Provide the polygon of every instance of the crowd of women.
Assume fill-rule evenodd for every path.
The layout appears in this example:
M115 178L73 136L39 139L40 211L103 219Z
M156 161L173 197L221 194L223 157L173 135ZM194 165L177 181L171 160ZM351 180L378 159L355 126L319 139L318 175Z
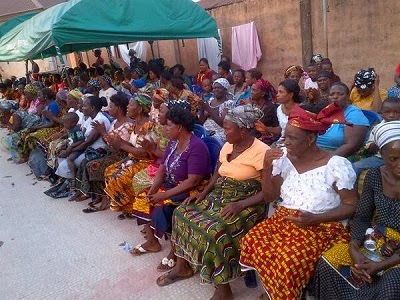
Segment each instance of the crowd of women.
M319 299L399 299L400 288L400 66L396 69L395 85L388 91L381 89L378 75L373 68L357 71L351 89L335 74L330 60L315 54L306 69L295 65L288 67L276 89L257 69L232 71L228 57L224 57L215 73L203 57L199 62L199 72L194 76L188 77L182 64L167 68L161 58L147 63L138 60L121 70L103 64L89 69L83 64L67 72L64 79L57 75L49 77L32 74L29 82L7 80L1 84L0 116L2 125L10 131L2 143L8 150L14 163L27 163L38 178L51 181L52 186L44 193L52 198L68 197L68 201L88 201L83 213L93 213L107 209L118 212L119 220L136 218L144 240L129 252L135 257L161 251L160 239L170 237L169 255L154 266L163 273L154 283L161 287L189 278L199 271L201 282L215 285L214 299L233 299L231 284L244 274L256 271L266 292L259 299L299 299L306 293ZM218 160L214 165L210 142L218 146Z

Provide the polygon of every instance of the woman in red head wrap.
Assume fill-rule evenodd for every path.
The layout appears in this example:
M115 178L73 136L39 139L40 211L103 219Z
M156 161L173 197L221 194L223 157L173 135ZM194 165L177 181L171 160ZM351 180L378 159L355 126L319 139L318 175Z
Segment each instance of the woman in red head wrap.
M337 104L331 104L317 113L313 113L306 111L299 106L295 106L290 113L284 140L284 148L267 150L264 160L263 174L266 178L262 183L264 199L269 202L282 199L273 215L251 229L241 241L241 255L240 262L244 270L255 269L270 299L298 299L304 286L310 279L313 274L317 261L333 242L346 240L348 235L343 222L353 214L357 200L357 194L354 185L356 177L350 162L344 158L332 155L316 145L317 134L322 133L333 123L344 122L343 112Z

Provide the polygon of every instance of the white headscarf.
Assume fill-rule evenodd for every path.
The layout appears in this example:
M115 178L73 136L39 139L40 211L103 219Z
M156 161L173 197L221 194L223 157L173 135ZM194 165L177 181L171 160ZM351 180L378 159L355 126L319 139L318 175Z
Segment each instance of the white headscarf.
M217 83L224 87L227 91L228 90L230 89L230 85L228 80L224 78L219 78L215 80L213 84L213 86Z
M377 146L381 149L386 145L391 142L398 140L400 140L400 121L389 121L391 122L386 122L382 124L377 125L374 135L374 141Z

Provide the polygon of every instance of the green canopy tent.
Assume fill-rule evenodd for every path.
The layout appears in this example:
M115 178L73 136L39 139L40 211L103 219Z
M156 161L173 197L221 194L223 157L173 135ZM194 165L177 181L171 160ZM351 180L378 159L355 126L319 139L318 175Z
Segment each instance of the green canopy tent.
M0 38L6 34L8 32L14 28L21 23L29 19L35 15L38 14L38 11L34 11L36 12L31 12L23 14L13 18L9 19L1 24L0 27Z
M103 1L81 0L72 0L54 6L34 16L30 19L22 23L4 35L0 40L0 61L19 61L49 57L73 52L84 51L96 48L138 41L183 39L213 37L219 40L219 36L215 20L201 7L190 0L111 0Z

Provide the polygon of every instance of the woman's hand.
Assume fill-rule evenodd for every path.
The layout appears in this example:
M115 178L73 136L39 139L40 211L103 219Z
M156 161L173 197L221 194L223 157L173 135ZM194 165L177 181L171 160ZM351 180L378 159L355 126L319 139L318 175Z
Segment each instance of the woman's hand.
M231 219L235 217L235 216L243 210L243 205L242 207L241 201L236 201L238 202L233 202L224 207L221 212L221 217L225 220Z
M158 192L154 194L149 194L148 197L150 203L154 205L155 204L164 200L166 200L165 193L166 192Z
M268 130L266 126L260 121L256 121L255 124L255 129L262 134L263 134L263 135L268 133Z
M283 150L279 148L274 148L267 150L264 157L264 169L271 169L272 167L272 162L277 159L281 158L283 155Z
M313 225L316 223L316 215L308 212L304 212L298 211L297 212L289 216L285 216L284 219L294 222L298 227L304 228L308 226Z
M352 274L356 277L365 281L369 283L372 283L372 276L376 275L378 272L384 269L380 262L376 262L370 261L369 262L362 264L355 264L354 266L350 267Z
M196 204L200 203L205 197L206 196L202 194L204 193L200 193L198 194L192 195L186 198L182 203L182 205L188 205L192 203L193 201Z
M145 138L141 140L138 140L138 143L145 151L150 152L156 149L157 149L157 142Z
M107 132L106 128L104 123L101 123L96 120L96 121L91 122L91 125L96 131L102 135L106 134Z
M116 135L105 135L104 138L105 142L111 147L117 150L119 150L124 141L123 139Z

